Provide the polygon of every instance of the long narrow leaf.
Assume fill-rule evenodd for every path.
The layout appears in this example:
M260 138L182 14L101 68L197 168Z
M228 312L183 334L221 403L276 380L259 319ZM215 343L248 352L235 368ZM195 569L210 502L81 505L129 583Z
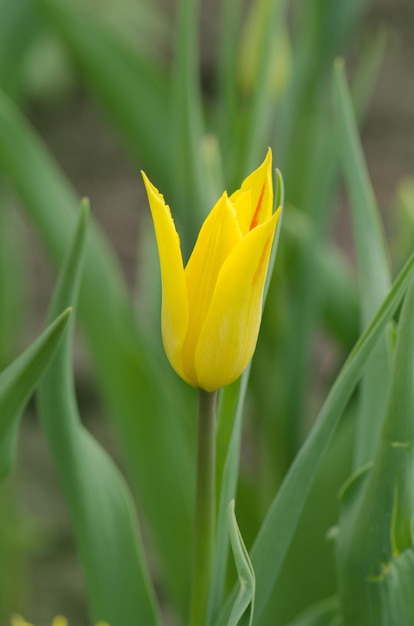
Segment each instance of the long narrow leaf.
M189 405L183 401L182 388L177 386L166 368L166 361L154 361L154 355L143 334L139 334L127 296L126 287L118 263L105 239L96 224L91 225L79 306L80 317L85 329L102 394L110 409L110 416L115 422L138 493L152 529L152 536L161 555L163 569L168 577L169 588L181 607L185 606L188 589L190 550L188 539L192 512L193 472L182 407ZM27 210L34 222L45 247L56 264L61 263L68 244L67 235L75 227L78 204L76 195L39 140L7 99L0 96L0 167L9 177L23 199ZM164 522L166 509L169 511L170 528ZM170 529L174 528L177 541L170 541Z
M265 133L273 111L273 101L267 88L272 64L272 47L274 40L279 34L286 4L285 0L263 0L264 10L267 19L263 19L264 31L260 39L260 50L258 51L257 78L249 108L248 118L245 123L245 134L241 151L240 166L240 171L242 175L251 170L263 147L263 141L266 145Z
M338 608L338 597L332 597L320 601L315 605L305 611L291 622L287 626L335 626L334 617L336 616Z
M297 163L294 171L290 172L294 179L290 196L309 217L311 226L307 240L298 252L297 269L293 280L294 288L290 294L290 333L286 333L283 369L287 369L287 384L279 413L279 420L283 425L282 431L286 434L283 447L287 467L299 448L305 415L310 356L314 328L317 321L327 284L323 280L324 276L318 274L320 267L317 258L323 246L330 220L333 193L338 182L340 147L338 134L325 102L325 90L323 86L319 94L314 94L311 98L317 98L312 115L308 114L308 91L298 104L301 108L306 101L304 116L305 129L295 128L300 146L296 151L300 159L311 151L303 163ZM352 93L358 118L363 117L369 100L368 95L372 92L382 48L378 43L368 47L362 54L358 64L357 82L353 85ZM298 74L314 71L310 56L316 52L311 45L304 53L303 66L294 80L300 82L305 79ZM345 314L345 326L347 322L346 300L339 297L337 308ZM359 77L362 73L366 80L363 90ZM316 9L307 4L307 10L311 16ZM301 145L308 135L307 146ZM332 127L327 132L327 124ZM274 317L278 311L272 311ZM298 172L303 175L298 179Z
M148 579L143 562L138 527L131 496L123 479L110 458L82 425L78 413L71 368L72 356L71 349L73 330L72 322L72 332L68 333L62 346L53 360L38 390L38 402L40 418L51 448L70 511L85 573L92 616L94 621L105 620L113 626L123 626L127 623L144 623L149 626L154 626L158 623ZM88 206L85 202L81 210L78 224L70 251L60 275L49 316L52 318L65 302L75 305L78 296L85 246Z
M249 626L251 626L254 613L255 583L255 577L253 568L246 548L237 523L234 507L235 507L234 500L229 503L228 512L228 519L230 539L234 558L236 565L238 576L240 589L236 599L228 622L228 626L237 626L248 607L250 606Z
M413 254L395 281L390 292L370 324L358 341L344 365L324 404L312 430L289 470L282 485L273 502L252 548L251 557L256 577L257 586L254 624L260 624L260 620L274 586L293 536L311 486L344 409L362 373L367 360L386 324L393 314L402 298L407 287L407 283L413 272L414 258ZM220 615L219 626L225 626L230 604L228 602Z
M25 313L23 302L25 279L22 260L24 256L21 239L14 213L8 205L9 195L0 193L0 324L0 329L4 329L0 336L0 368L4 366L10 359L13 353L22 322L24 321Z
M350 95L347 88L342 61L335 63L334 84L342 163L349 191L354 237L359 265L362 318L362 327L364 327L388 291L391 283L389 262L385 242L374 195L371 185L359 138ZM382 414L389 375L389 359L385 332L374 350L367 365L361 384L360 411L356 434L356 468L372 460L380 434Z
M0 374L0 478L4 477L10 470L13 462L15 450L15 442L18 420L29 397L38 383L55 352L65 330L70 312L70 308L49 325L37 340L30 346Z
M204 161L203 142L204 124L202 110L198 46L199 0L179 0L175 45L175 54L171 92L172 99L171 104L171 171L175 189L176 207L184 204L185 214L180 215L182 222L181 229L184 235L184 246L189 250L199 229L200 217L208 211L216 199L213 195L209 181L208 170Z
M72 2L61 3L54 0L35 0L44 14L68 46L78 62L88 84L119 129L126 144L135 157L139 157L147 170L157 172L162 180L168 182L168 173L165 149L168 138L166 77L147 59L141 56L116 35L116 31L112 32L101 23L96 12L91 11L85 14L80 5Z
M337 556L340 591L341 616L345 626L407 625L412 623L414 611L411 593L396 574L401 567L405 568L405 576L412 581L414 577L413 559L412 518L414 507L414 450L413 391L414 369L414 281L411 281L401 312L384 421L380 442L373 466L361 476L350 482L342 494L340 523L337 541ZM405 553L412 553L405 562L400 557ZM385 595L387 602L380 601Z

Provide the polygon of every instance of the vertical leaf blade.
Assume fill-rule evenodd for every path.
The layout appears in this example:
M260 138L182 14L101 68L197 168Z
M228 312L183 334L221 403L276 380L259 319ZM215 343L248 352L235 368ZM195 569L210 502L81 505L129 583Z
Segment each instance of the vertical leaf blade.
M374 195L370 181L359 138L351 101L344 74L343 63L340 61L335 63L334 87L342 163L349 193L354 237L359 265L362 318L361 323L364 327L388 291L391 283L389 262L385 242ZM360 413L357 425L355 461L357 468L372 460L380 434L382 411L384 405L389 373L389 358L385 332L374 350L366 369L361 386Z
M386 324L395 311L404 294L414 266L414 253L395 281L391 290L368 327L356 344L344 365L323 406L313 428L290 468L280 489L273 502L257 536L251 552L251 558L256 576L257 585L254 624L260 624L260 620L276 581L303 509L305 500L315 477L318 468L331 440L342 413L362 373L367 360ZM229 613L230 599L220 614L219 625L224 626Z
M95 370L103 398L109 408L109 417L113 419L133 478L152 530L152 538L161 556L161 566L166 577L169 591L183 611L188 593L190 552L188 538L191 526L193 483L193 469L182 406L189 407L183 396L183 389L170 377L166 360L156 360L145 336L136 325L119 264L97 224L91 224L85 261L84 279L81 288L79 308L80 317L86 332ZM49 255L56 264L61 263L67 247L67 234L75 227L78 201L75 193L40 141L5 96L0 95L0 167L16 187ZM170 525L175 529L177 541L170 541L170 529L165 523L165 510L169 511ZM158 496L159 492L163 494L163 501Z
M29 397L38 383L43 373L53 356L65 330L70 313L70 308L62 313L46 328L38 339L30 346L0 374L0 479L9 472L14 459L16 434L17 432L18 420Z
M78 415L71 364L71 344L73 332L68 334L62 347L53 360L38 391L38 402L40 418L48 440L67 501L85 574L93 621L105 620L113 626L123 626L130 621L137 624L141 621L149 626L156 626L158 622L153 595L143 561L136 517L131 497L123 479L110 458L83 426ZM50 318L66 302L76 303L79 289L85 245L88 208L84 202L70 251L62 270L51 307Z

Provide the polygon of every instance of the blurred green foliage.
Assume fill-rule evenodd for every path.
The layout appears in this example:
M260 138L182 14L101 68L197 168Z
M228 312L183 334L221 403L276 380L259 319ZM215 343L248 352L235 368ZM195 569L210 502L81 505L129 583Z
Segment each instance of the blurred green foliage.
M399 190L392 265L359 140L357 122L364 116L386 45L382 32L363 45L365 3L358 0L317 0L305 3L276 0L222 0L217 18L218 38L208 95L201 89L200 6L196 0L178 0L170 16L150 1L0 0L0 269L0 363L3 367L15 357L26 313L22 297L25 261L8 187L14 187L52 263L60 272L76 225L79 204L76 192L23 115L32 101L61 99L82 85L102 109L119 136L132 163L144 169L173 206L186 255L191 250L202 219L225 187L230 193L259 162L270 145L285 182L285 209L277 260L268 291L259 343L251 370L222 394L217 433L217 481L219 497L216 558L208 621L212 626L232 612L227 597L237 577L228 559L227 501L235 497L238 527L250 552L256 579L253 624L267 626L332 624L339 614L341 624L354 626L350 604L375 602L375 615L357 624L411 625L410 598L404 583L384 582L384 590L368 600L353 567L366 567L351 548L367 542L362 526L374 511L380 534L389 532L386 497L363 501L378 476L407 471L411 462L396 450L388 456L381 437L385 397L391 398L392 316L405 291L412 267L413 200L412 181L404 181ZM125 459L126 473L148 536L146 557L138 540L130 565L143 573L137 600L158 623L145 561L156 562L157 593L178 624L185 621L188 603L194 480L195 398L170 370L160 347L158 314L160 298L158 262L148 244L148 226L143 220L139 238L141 272L152 289L136 297L149 299L146 307L134 307L113 248L94 220L90 222L78 311L101 396ZM71 444L61 439L51 416L41 419L69 502L90 592L91 615L111 620L111 626L125 626L125 615L107 612L97 566L103 545L88 549L98 513L77 507L90 486L83 479L85 459L73 460L70 446L92 446L99 457L90 477L101 462L117 485L118 475L79 424ZM11 592L4 581L21 558L21 543L13 540L12 494L1 492L0 553L0 616L18 604L22 582ZM357 280L346 256L330 238L342 176L350 199L353 244L357 255ZM337 354L336 370L362 331L366 331L350 358L341 375L320 383L315 372L315 344L322 330ZM350 474L368 462L374 465L342 491L337 550L326 540L327 531L338 523L336 495ZM412 580L410 536L391 561L401 579ZM339 63L332 78L332 61L351 50L355 59L350 91ZM239 575L249 564L232 517L232 535ZM114 514L113 541L130 505L124 510L115 497L108 519ZM412 367L412 355L394 354L394 368ZM401 599L400 614L383 600L387 593ZM408 341L408 323L398 325L398 344ZM369 555L373 562L384 547L373 540ZM412 511L411 501L402 508L403 527ZM15 431L0 444L9 454ZM310 427L336 377L310 436ZM403 269L384 305L396 270ZM362 375L358 396L349 398ZM64 402L75 412L74 397ZM343 411L342 425L333 433ZM49 376L49 394L55 386Z

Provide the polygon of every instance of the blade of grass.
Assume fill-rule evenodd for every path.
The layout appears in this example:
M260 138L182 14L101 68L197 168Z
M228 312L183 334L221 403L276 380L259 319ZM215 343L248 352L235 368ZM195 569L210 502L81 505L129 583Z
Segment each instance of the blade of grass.
M167 83L166 78L153 63L139 55L136 50L127 45L127 40L118 38L116 31L111 31L101 23L96 12L89 12L85 15L81 5L70 2L61 3L53 0L36 0L37 4L52 26L67 45L76 59L89 87L118 128L127 147L134 157L138 158L147 171L156 172L160 180L165 182L164 189L169 183L168 162L165 156L168 133Z
M177 207L184 206L184 210L181 214L180 228L183 235L185 254L190 251L199 228L200 216L204 216L216 200L213 196L207 168L203 156L203 136L204 132L200 84L200 65L198 48L199 42L199 0L180 0L178 4L178 14L175 35L175 52L171 90L172 97L171 108L171 172L175 188L175 203Z
M255 584L255 577L253 568L236 520L234 499L228 505L228 518L229 532L232 549L238 575L240 589L234 604L232 610L227 626L237 626L248 607L250 606L248 626L251 626L254 612Z
M217 65L217 83L219 107L217 111L218 121L218 131L224 174L224 179L228 188L232 188L235 181L234 170L234 155L237 142L235 123L238 114L237 83L237 53L242 13L242 0L224 0L221 5L220 36Z
M43 332L38 339L34 342L0 374L0 479L4 477L11 469L13 462L15 450L15 442L19 418L29 397L35 388L54 354L65 330L71 310L69 309L59 315Z
M127 623L144 623L149 626L158 624L154 598L142 557L142 548L138 530L138 523L131 496L121 475L110 458L82 425L78 412L71 368L74 323L47 371L38 391L38 404L40 420L48 440L67 501L85 574L91 613L94 623L104 619L113 626L123 626ZM86 238L89 205L85 200L80 211L79 220L68 255L61 271L49 314L50 319L67 302L76 305L81 277Z
M350 96L347 87L342 60L335 63L334 80L334 89L342 162L349 192L354 236L359 266L361 310L362 316L361 323L364 327L388 291L391 283L390 266L383 232L358 133ZM360 416L357 423L355 461L356 468L372 460L380 434L382 414L389 376L389 357L386 334L384 334L371 355L361 383Z
M362 373L367 360L386 324L395 311L404 294L409 280L413 273L414 258L413 254L395 281L391 290L366 330L360 338L346 361L327 398L309 435L290 468L273 502L258 534L251 551L251 558L256 577L256 602L254 624L260 624L260 620L276 581L303 509L306 498L312 485L318 468L326 452L343 411ZM229 611L230 600L225 606L218 621L219 626L225 626Z
M339 531L337 539L337 557L342 615L345 625L369 625L389 623L384 616L393 613L393 603L390 598L389 606L378 602L378 596L390 581L390 591L398 604L397 597L404 605L394 615L392 623L400 624L405 610L412 606L412 596L404 599L398 594L403 591L401 583L396 581L395 588L389 579L396 559L413 545L411 525L414 506L414 455L413 451L414 429L413 415L414 345L414 282L412 280L403 304L399 322L390 383L387 389L386 411L380 440L373 466L363 475L364 480L351 481L343 492Z
M247 174L259 160L260 153L264 148L266 143L265 132L269 125L270 116L273 112L272 99L267 88L271 68L273 39L278 35L278 31L285 10L286 0L264 0L265 5L263 9L268 18L263 20L264 30L260 39L261 47L258 53L258 72L256 82L248 112L247 118L244 123L244 134L240 152L238 180Z
M333 626L335 622L333 621L338 609L338 597L331 597L318 602L318 603L305 611L299 616L287 625L289 626Z
M21 88L23 62L28 49L34 38L37 26L37 22L35 13L32 4L29 0L0 0L0 88L7 92L12 98L18 96Z
M191 526L193 482L192 462L187 431L192 407L183 389L170 374L166 361L156 360L144 334L136 326L119 265L97 224L91 224L79 308L81 320L85 329L102 396L110 410L109 417L113 419L125 453L127 462L152 531L151 537L160 553L162 571L166 573L169 591L184 612L186 604L190 553L188 538ZM9 177L20 194L46 248L55 264L61 264L67 245L67 233L74 229L78 207L76 195L39 140L8 100L0 95L0 167ZM165 524L165 510L169 510L170 527ZM176 541L171 541L170 528L175 528Z
M319 314L323 295L323 284L321 278L315 280L318 268L317 257L322 247L331 218L332 197L338 180L340 144L337 130L326 109L325 91L318 95L320 104L312 117L312 129L309 125L307 132L313 133L312 150L312 158L298 170L307 174L302 182L304 191L302 197L297 198L300 207L308 213L312 226L306 244L299 252L298 265L293 282L295 286L291 296L291 307L292 312L290 330L286 343L287 356L283 367L288 370L285 401L282 405L281 418L287 438L285 443L287 466L292 460L300 445L308 383L310 352L314 326ZM382 35L365 49L358 64L357 80L353 88L353 98L359 119L364 115L369 99L367 94L372 92L383 48ZM361 74L367 80L361 90ZM327 123L331 125L331 132L326 132ZM300 188L295 182L295 191ZM338 307L342 306L341 299Z
M24 252L22 250L20 234L14 212L9 205L9 197L0 187L0 327L3 331L0 337L0 368L9 361L14 351L24 317L23 295L25 283L25 278L23 267Z

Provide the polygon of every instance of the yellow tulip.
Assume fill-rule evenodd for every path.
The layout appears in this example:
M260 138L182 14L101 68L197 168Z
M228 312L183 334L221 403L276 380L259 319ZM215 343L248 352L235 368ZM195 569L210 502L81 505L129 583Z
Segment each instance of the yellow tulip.
M229 197L225 191L204 222L189 260L184 269L179 239L170 210L163 197L143 173L156 234L160 260L162 284L162 332L165 351L172 366L181 377L193 386L212 391L229 384L238 378L252 357L256 345L261 319L263 292L273 240L280 210L273 214L272 156L270 149L262 165L245 179L240 189Z

